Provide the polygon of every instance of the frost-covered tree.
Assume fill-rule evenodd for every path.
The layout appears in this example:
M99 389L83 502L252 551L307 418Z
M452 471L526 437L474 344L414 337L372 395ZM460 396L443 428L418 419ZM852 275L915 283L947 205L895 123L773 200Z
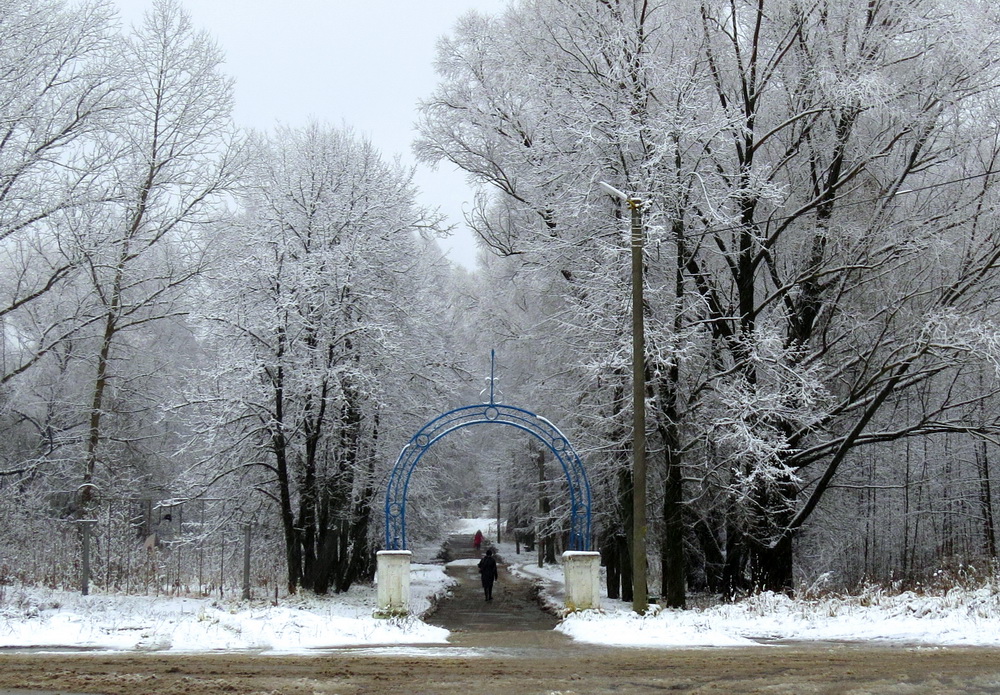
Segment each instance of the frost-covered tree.
M790 1L651 3L524 0L496 19L469 14L439 50L440 87L425 104L419 153L430 161L447 159L474 175L485 187L476 228L491 249L562 276L560 326L580 344L572 363L588 400L583 415L599 423L609 460L619 460L621 494L629 494L626 461L626 253L616 204L593 190L592 181L601 177L645 200L648 336L646 385L659 503L663 592L673 606L683 603L682 537L706 584L732 593L747 588L790 589L793 542L843 465L864 445L961 428L960 405L991 394L945 388L969 365L992 355L991 300L995 293L994 193L995 129L988 105L996 93L997 69L993 9L980 3L896 2L799 3ZM930 380L937 400L914 408L906 426L892 428L882 409Z
M113 391L127 391L129 359L150 347L149 324L183 316L189 311L184 292L204 269L211 224L225 217L224 197L234 185L239 169L238 149L230 116L232 104L232 81L221 72L222 54L208 35L195 31L187 15L174 0L161 0L147 13L144 23L119 43L116 65L119 86L129 103L104 132L100 145L114 165L105 182L110 200L90 207L73 221L70 231L83 259L85 298L97 332L88 346L91 375L81 492L84 505L92 498L101 466L112 485L115 477L113 457L105 452L108 403Z
M628 409L630 362L628 246L616 202L596 196L594 181L605 178L630 191L648 191L651 179L670 187L677 178L674 151L689 147L687 140L712 127L703 120L704 88L691 78L689 65L673 59L686 47L667 45L668 38L690 36L691 32L653 30L666 22L666 10L654 3L582 3L524 2L499 19L470 15L458 25L454 38L441 44L439 67L444 82L425 104L419 153L430 160L445 158L469 171L499 195L484 194L474 224L487 245L499 253L524 259L524 269L535 275L549 273L548 290L563 301L553 312L548 333L569 346L569 361L552 361L583 406L568 409L580 418L583 448L593 450L600 498L610 505L601 511L601 543L617 577L619 566L628 567L631 526ZM676 439L669 425L669 404L648 409L665 440L653 450L658 466L665 469L664 479L675 480L679 470ZM648 386L663 394L670 393L672 332L650 332L651 360L646 371L659 382ZM672 291L649 292L648 320L669 322L676 299ZM671 574L672 605L683 604L683 588ZM652 268L657 289L671 270ZM658 226L657 249L670 243L668 233ZM676 545L669 567L682 571ZM631 597L630 579L624 584L625 597Z
M33 315L27 312L42 296L61 288L81 259L61 236L68 219L80 213L82 207L107 197L101 180L107 173L108 155L95 144L122 104L111 67L114 30L109 3L97 2L70 5L60 2L28 2L8 0L0 4L0 61L5 66L0 77L0 305L0 325L3 329L3 362L0 366L0 382L6 383L38 361L62 339L78 330L82 324L74 314L43 312Z
M726 583L777 589L792 587L792 539L818 503L844 459L865 441L929 433L931 421L974 393L928 405L903 428L894 432L871 426L885 400L924 380L963 369L964 345L934 338L939 314L979 322L982 293L993 286L996 245L991 241L993 134L966 118L982 109L982 95L997 90L997 61L969 46L996 43L982 6L911 2L874 4L856 3L821 4L808 10L794 3L702 7L704 57L721 112L731 119L720 142L699 177L712 196L697 209L713 254L696 254L688 261L702 285L712 336L724 350L725 377L713 378L720 396L713 426L740 502L729 515ZM958 263L934 251L955 244L966 250Z
M211 339L220 357L218 370L210 376L215 387L212 426L213 456L224 465L213 472L216 477L237 477L273 500L284 529L289 591L301 586L320 592L343 591L371 570L371 530L374 525L373 505L387 457L382 439L398 427L401 403L391 401L418 372L428 379L445 360L435 330L422 327L422 281L431 267L418 235L437 223L436 216L415 205L411 174L397 163L386 162L369 142L346 130L313 125L300 130L282 130L262 140L254 158L243 217L227 239L222 270L205 305Z
M4 441L0 490L13 498L18 517L3 522L23 525L22 537L49 537L30 524L97 512L91 503L139 495L164 497L186 435L183 424L163 408L172 400L181 372L200 357L187 325L188 293L202 268L214 225L226 216L224 198L237 176L231 109L231 81L220 72L221 52L206 35L196 32L176 2L155 3L142 26L122 32L107 2L5 4L0 26L5 67L0 78L0 119L4 124L0 147L0 326L3 336L3 423L10 436Z
M231 121L231 81L219 71L222 54L208 37L195 31L176 2L155 3L143 26L117 37L106 4L50 7L51 13L12 4L1 26L19 33L2 48L12 52L6 77L17 82L9 93L5 160L10 164L0 214L4 220L2 281L9 290L4 310L4 379L8 387L10 417L37 438L38 445L14 457L24 463L14 469L23 473L44 461L49 486L78 491L86 505L97 491L132 493L158 474L149 464L165 455L152 432L162 431L156 407L167 400L165 366L178 366L166 345L194 347L184 341L185 291L203 267L212 224L224 216L223 198L237 173ZM23 52L24 65L12 59L15 51Z

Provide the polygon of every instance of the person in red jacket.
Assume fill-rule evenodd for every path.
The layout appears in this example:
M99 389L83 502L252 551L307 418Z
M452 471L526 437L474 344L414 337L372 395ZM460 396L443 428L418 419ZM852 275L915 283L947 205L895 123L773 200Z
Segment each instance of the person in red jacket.
M477 552L480 550L483 539L483 535L481 530L477 530L477 531L474 537L473 542L474 547Z

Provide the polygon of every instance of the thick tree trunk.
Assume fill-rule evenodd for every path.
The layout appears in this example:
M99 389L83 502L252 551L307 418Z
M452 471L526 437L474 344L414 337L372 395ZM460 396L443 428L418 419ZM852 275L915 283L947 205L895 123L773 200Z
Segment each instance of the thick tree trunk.
M286 344L286 336L284 330L279 327L277 337L278 348L276 358L279 365L270 376L274 393L274 421L271 434L271 448L275 457L280 513L285 540L287 575L287 586L289 594L296 594L302 575L300 542L292 509L291 494L291 484L287 456L287 440L285 436L284 391L284 371L280 363L283 358Z
M334 477L326 482L323 493L323 511L319 520L317 557L312 575L313 591L321 595L351 584L350 571L353 510L352 500L357 462L359 458L361 411L358 403L359 397L348 379L341 384L344 401L339 421L340 433L336 454L337 462Z
M363 501L359 502L359 507L356 511L355 520L351 528L349 539L350 543L350 555L347 560L345 573L339 578L336 588L337 593L347 591L355 581L365 578L371 566L372 553L368 544L368 536L370 521L372 491L368 490Z
M302 427L305 441L302 477L299 482L300 500L299 524L301 529L302 564L302 581L304 588L323 594L328 583L324 576L327 570L320 567L319 554L324 553L326 521L317 517L329 515L326 509L322 515L317 512L323 492L320 488L322 482L317 478L320 467L320 446L326 427L325 417L329 392L329 380L325 377L320 383L318 392L309 394L306 399L302 416ZM314 351L318 345L314 330L306 335L305 342ZM330 367L334 357L333 348L328 348L326 354L326 367ZM324 559L323 565L330 560Z
M673 608L684 608L686 604L686 564L684 556L684 528L682 508L682 485L679 464L668 460L663 503L663 535L661 545L661 601L667 606Z
M661 600L667 606L673 608L684 608L686 604L686 567L684 555L684 527L682 475L680 461L680 445L677 424L676 391L679 375L676 361L659 371L667 376L657 384L660 409L657 427L662 446L664 471L663 518L663 531L660 547L661 569Z
M317 546L322 543L322 539L317 537L317 529L316 496L317 496L315 471L307 463L305 471L299 482L299 527L296 532L300 547L301 565L301 584L304 589L316 591L315 585L317 558Z
M633 521L631 498L632 488L632 475L630 467L622 463L619 468L618 480L619 486L619 502L618 506L623 532L616 536L617 546L617 556L620 562L621 596L622 601L631 603L633 599L633 577L631 556Z
M723 596L727 601L731 601L748 590L749 586L745 573L746 561L746 540L742 531L731 517L727 521L726 531L725 554L725 563L723 568L721 589Z
M797 488L793 481L786 479L758 491L754 506L761 511L756 514L752 537L744 537L746 544L745 551L751 589L757 591L770 591L792 595L793 589L793 534L789 531L792 520Z
M633 577L631 557L631 532L626 536L619 536L617 539L617 550L616 554L619 561L620 572L619 576L620 580L620 597L623 602L628 603L632 603L634 595L633 588Z
M325 527L320 530L318 537L318 546L312 570L311 582L313 591L318 594L327 594L333 582L333 576L339 561L339 531Z
M351 553L346 574L340 580L336 588L338 592L347 591L354 582L367 577L373 573L374 554L369 546L369 532L375 494L375 455L370 452L364 483L364 488L359 498L354 514L354 522L350 532ZM379 413L374 413L371 437L371 452L376 451L379 432Z
M301 562L300 543L292 510L286 448L284 436L280 429L280 419L276 431L272 436L272 445L275 456L279 491L279 503L285 542L287 573L287 587L290 594L296 593L301 579Z
M992 500L991 480L990 475L986 441L977 441L975 449L980 485L979 504L983 521L982 530L984 543L988 557L995 559L997 555L997 545Z
M751 545L749 549L751 558L750 562L752 581L755 590L766 591L791 595L793 591L793 559L792 536L783 534L773 546Z
M621 573L620 560L618 556L618 546L613 537L607 537L602 540L601 549L602 563L606 569L606 577L608 596L609 599L618 599L621 595L621 589L620 582Z

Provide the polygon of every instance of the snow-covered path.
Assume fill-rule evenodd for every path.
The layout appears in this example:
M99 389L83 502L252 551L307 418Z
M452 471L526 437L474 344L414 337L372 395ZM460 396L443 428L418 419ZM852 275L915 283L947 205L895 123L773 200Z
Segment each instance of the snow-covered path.
M452 630L452 643L458 642L456 632L478 632L491 633L515 631L551 631L557 623L555 616L541 609L532 592L532 582L511 574L500 557L500 576L494 587L493 600L486 603L477 566L483 551L477 551L467 542L468 536L463 533L449 536L446 546L450 559L445 570L454 578L455 583L428 622Z

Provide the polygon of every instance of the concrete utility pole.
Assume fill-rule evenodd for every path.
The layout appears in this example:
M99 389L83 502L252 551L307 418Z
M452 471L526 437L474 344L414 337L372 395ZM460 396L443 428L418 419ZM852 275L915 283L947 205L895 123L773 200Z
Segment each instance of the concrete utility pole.
M643 300L643 256L644 234L642 218L642 200L630 196L602 181L598 184L606 192L628 204L631 214L631 252L633 375L633 523L632 546L633 610L643 615L648 608L646 544L646 450L645 427L645 354Z

